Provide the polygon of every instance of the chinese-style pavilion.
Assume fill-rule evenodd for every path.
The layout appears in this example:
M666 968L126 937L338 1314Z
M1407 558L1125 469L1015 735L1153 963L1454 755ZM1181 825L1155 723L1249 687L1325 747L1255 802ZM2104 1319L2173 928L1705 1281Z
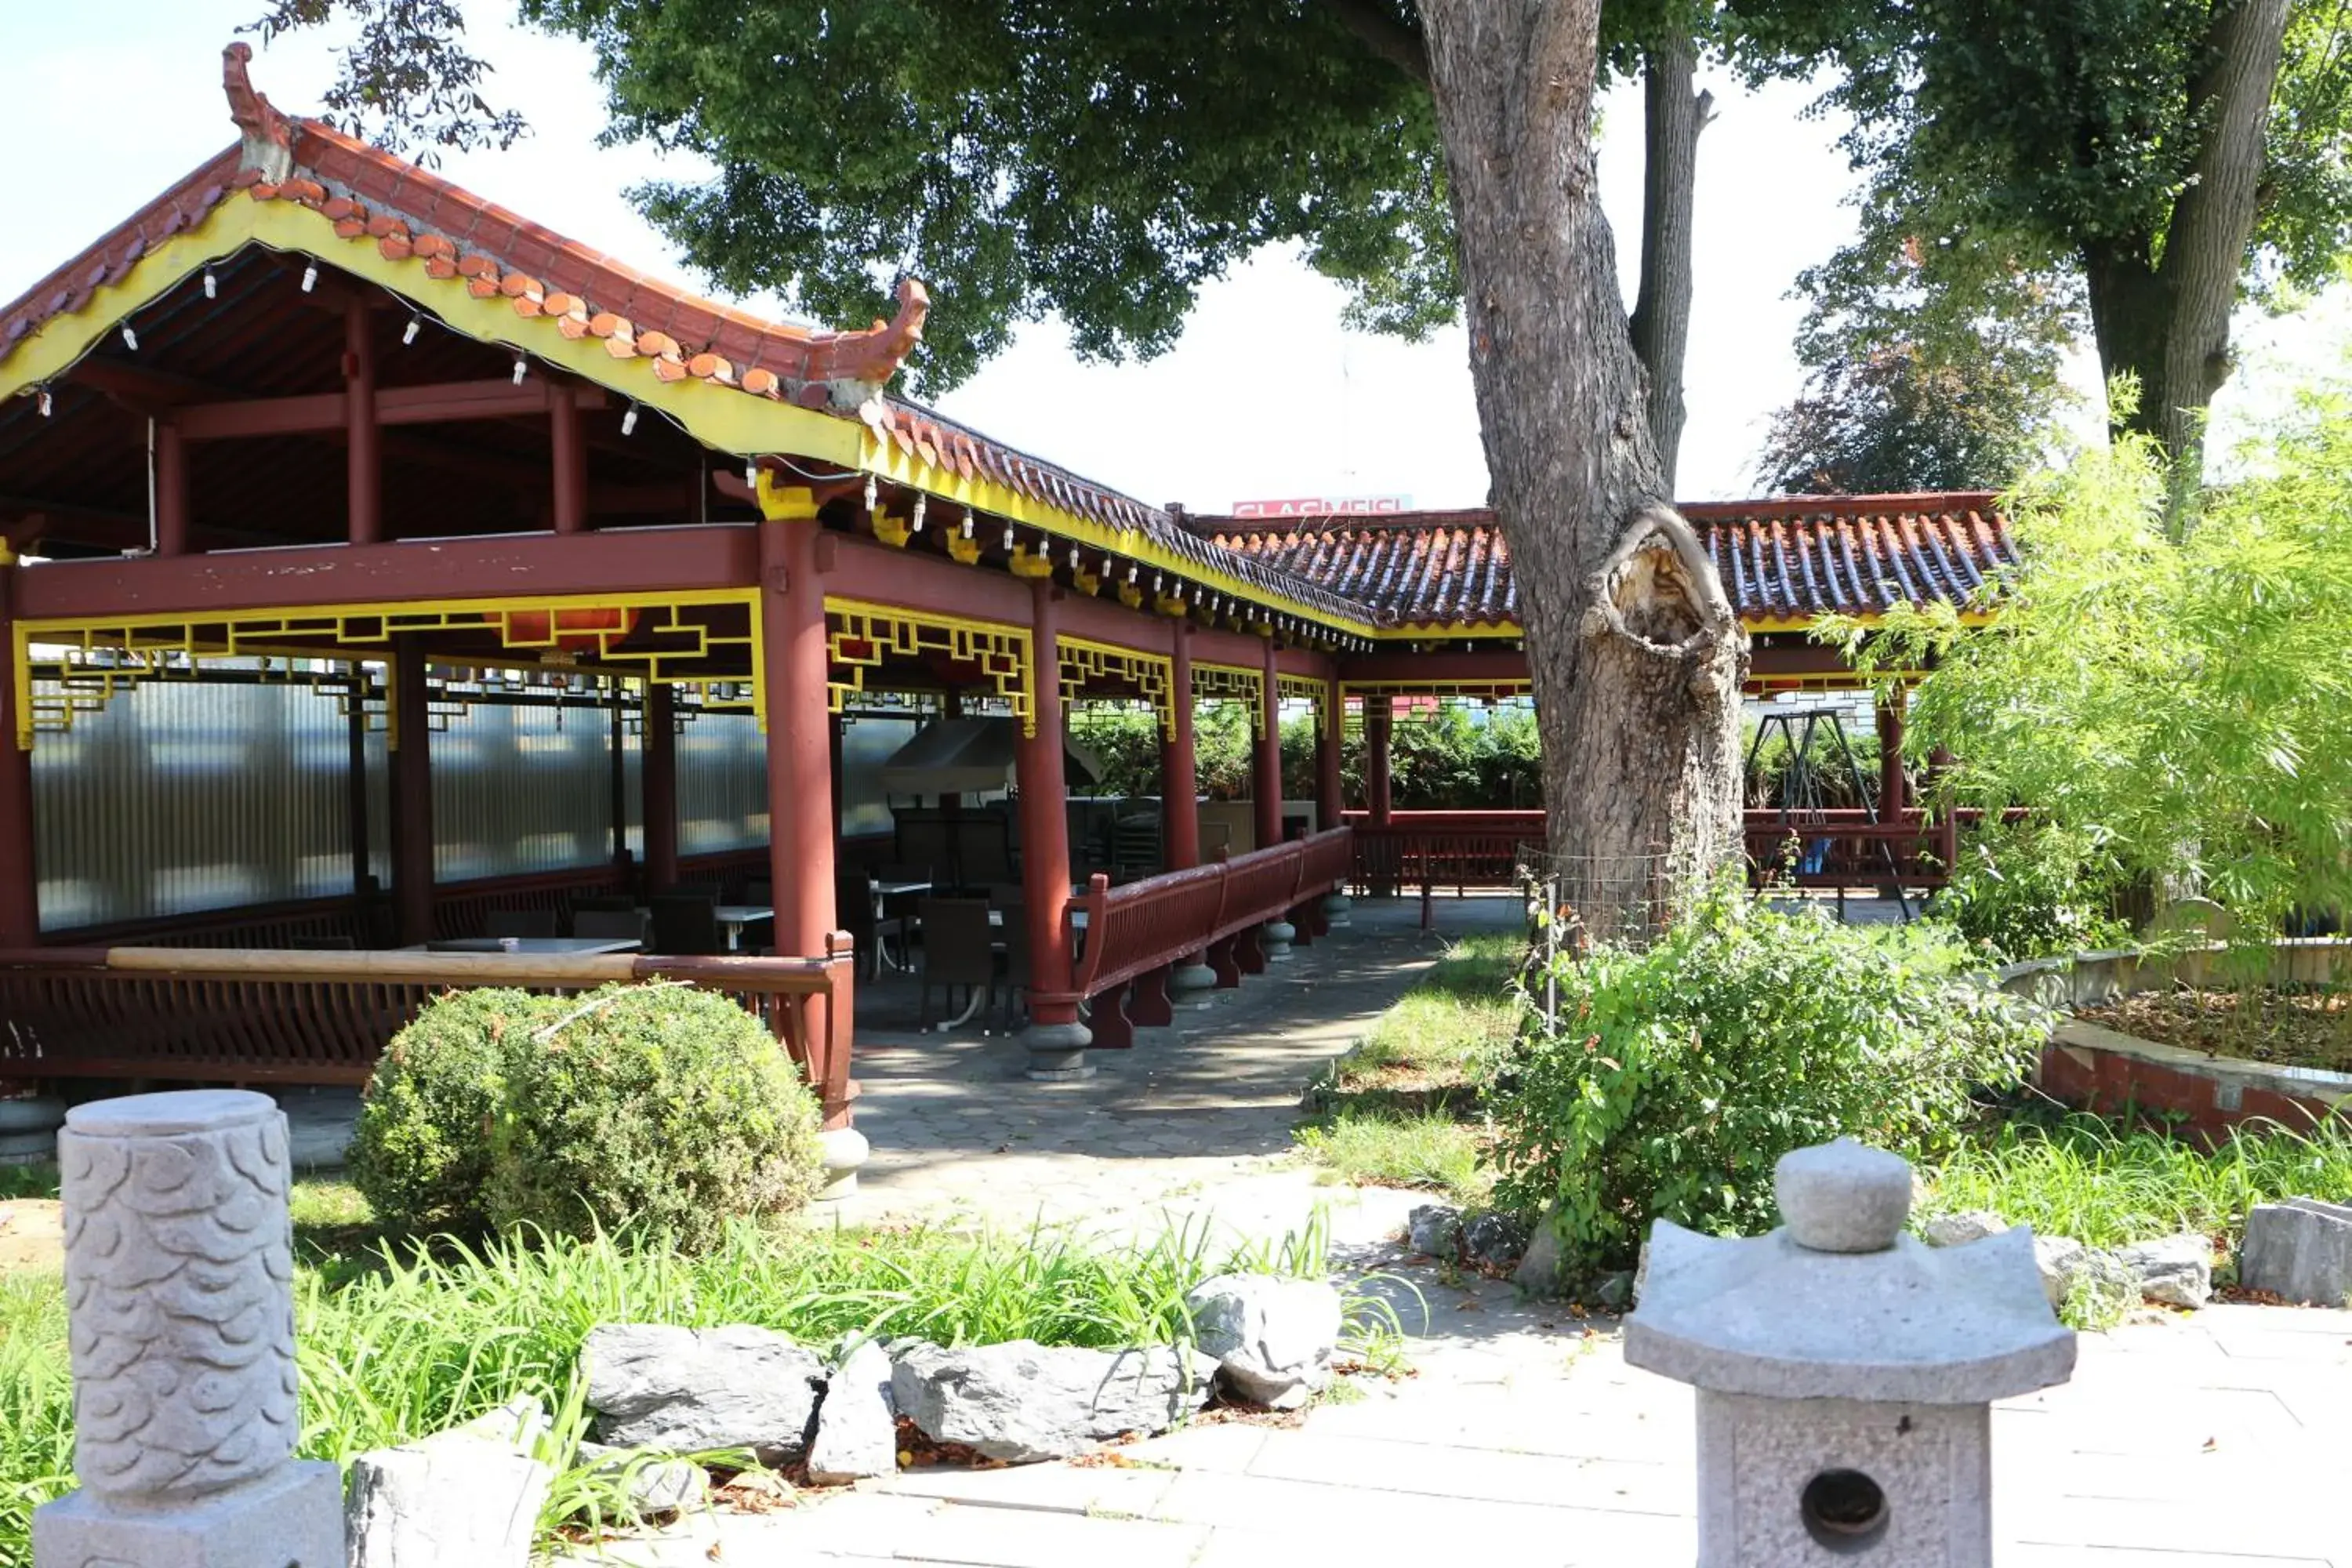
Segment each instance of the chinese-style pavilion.
M1024 910L1034 972L1030 1040L1041 1071L1074 1070L1087 1044L1124 1044L1129 1023L1163 1021L1169 984L1227 983L1262 959L1254 932L1268 921L1316 935L1321 895L1355 879L1339 795L1342 715L1361 709L1373 782L1361 822L1395 832L1381 781L1392 698L1527 689L1508 552L1479 511L1251 524L1146 505L992 440L887 391L928 312L921 285L900 284L895 318L845 333L778 326L652 279L319 122L283 114L250 85L240 44L225 52L226 95L240 138L0 313L0 937L22 1072L58 1071L75 1020L97 1016L62 970L143 976L152 1006L198 1014L291 926L219 917L113 936L44 928L35 862L31 752L80 711L128 687L258 654L346 670L355 710L374 680L391 737L392 910L400 943L420 942L498 891L435 886L428 670L518 668L642 687L646 722L644 874L656 889L679 878L665 750L672 706L749 709L765 737L769 843L750 864L775 891L774 958L705 961L713 981L769 997L784 1032L805 1031L810 988L837 988L837 1048L793 1037L838 1128L848 1124L846 968L835 931L834 714L866 692L907 689L971 692L1019 720ZM2012 558L1987 496L1781 500L1687 508L1756 640L1755 689L1853 684L1832 652L1804 638L1816 616L1966 595ZM1163 876L1074 896L1061 796L1064 704L1102 695L1151 702L1165 737ZM1204 867L1192 810L1192 696L1246 700L1260 734L1252 851ZM1284 698L1311 698L1320 721L1315 837L1283 847L1276 715ZM384 984L447 981L452 961L278 952L266 973L344 984L355 964ZM188 1071L263 1078L267 1044L229 1032L183 1057ZM547 972L546 984L651 970L643 960ZM1092 901L1086 956L1074 959L1067 907ZM244 944L198 963L184 942ZM361 1054L380 1017L350 1026ZM37 1013L49 1044L22 1044Z

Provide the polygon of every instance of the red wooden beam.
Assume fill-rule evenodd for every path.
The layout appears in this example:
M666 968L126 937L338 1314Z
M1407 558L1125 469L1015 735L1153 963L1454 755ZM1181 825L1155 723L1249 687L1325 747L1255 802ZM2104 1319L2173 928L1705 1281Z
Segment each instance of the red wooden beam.
M532 376L518 387L509 378L377 388L374 397L378 423L389 426L547 416L554 405L555 384ZM202 440L337 432L349 428L348 395L341 392L282 397L213 401L182 405L178 417L186 438ZM606 405L601 389L574 387L575 406L594 410ZM115 381L114 367L110 367L104 381Z
M619 530L562 537L548 534L357 546L335 544L243 553L47 563L22 571L17 588L17 613L27 618L95 620L110 615L186 614L516 595L583 595L754 586L758 580L758 536L749 526L717 525L700 528Z

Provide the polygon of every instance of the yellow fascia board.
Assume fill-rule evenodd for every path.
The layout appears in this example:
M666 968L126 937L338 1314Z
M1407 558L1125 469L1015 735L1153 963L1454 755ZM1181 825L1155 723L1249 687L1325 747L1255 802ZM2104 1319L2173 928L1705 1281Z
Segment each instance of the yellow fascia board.
M248 244L309 256L325 266L379 285L463 335L562 367L620 396L669 415L704 445L744 458L777 451L847 465L857 462L866 430L853 419L824 414L692 378L664 382L647 357L615 358L596 337L566 338L550 317L520 317L508 298L476 299L464 279L428 278L422 259L385 259L373 239L343 239L324 216L295 201L256 201L246 192L231 192L201 223L163 243L138 262L119 284L100 288L81 310L50 319L0 363L0 398L58 378L121 321L210 263L223 261Z
M940 498L1171 572L1245 602L1268 606L1349 635L1370 637L1381 633L1369 618L1343 618L1260 587L1234 575L1161 548L1139 530L1119 530L1033 499L981 476L965 477L950 468L926 463L870 429L865 429L865 449L856 461L863 471Z

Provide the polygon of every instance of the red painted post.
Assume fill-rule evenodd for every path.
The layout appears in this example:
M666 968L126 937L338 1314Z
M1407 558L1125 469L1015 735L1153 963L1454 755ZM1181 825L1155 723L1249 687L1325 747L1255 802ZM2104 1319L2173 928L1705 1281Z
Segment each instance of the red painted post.
M1279 691L1274 645L1270 637L1264 643L1261 692L1261 730L1254 747L1254 813L1256 847L1263 849L1282 842L1282 795Z
M18 713L13 596L21 574L4 541L0 541L0 947L28 948L37 944L39 934L37 879L29 735L20 735L19 723L29 723L29 715Z
M347 440L348 537L352 544L373 544L383 540L381 479L381 428L378 416L371 312L365 303L356 300L345 310L346 348L343 362Z
M585 526L587 476L576 389L569 382L556 382L549 387L550 426L552 468L552 530L559 534L577 533Z
M435 850L425 657L421 641L414 634L396 637L391 660L394 694L394 746L391 761L391 830L398 942L406 945L434 939L434 876Z
M1171 731L1163 731L1161 763L1163 870L1171 871L1195 867L1200 862L1198 795L1189 622L1174 622L1170 685L1172 722Z
M776 900L775 944L780 956L824 957L835 926L834 805L830 787L827 630L815 550L821 529L814 493L803 488L770 491L760 532L763 595L761 669L767 725L768 789L771 819L770 875Z
M644 804L643 844L646 883L648 891L667 891L676 887L679 876L678 855L674 690L667 683L649 680L646 685L641 763L641 792Z
M1936 831L1936 856L1940 862L1943 874L1948 878L1958 864L1958 823L1953 805L1948 800L1943 803ZM1951 754L1946 748L1938 747L1932 753L1929 763L1929 775L1932 779L1948 770L1954 761Z
M178 426L168 418L156 422L154 457L156 551L162 556L178 556L187 552L190 524L191 489L185 441Z
M1033 722L1018 742L1015 753L1016 782L1020 792L1023 879L1031 960L1030 1025L1023 1037L1030 1053L1029 1077L1057 1080L1092 1075L1083 1054L1092 1037L1078 1020L1075 1002L1047 998L1066 995L1072 984L1072 952L1066 910L1070 899L1064 742L1057 642L1059 592L1049 579L1033 579L1033 664L1029 672Z
M1341 764L1344 726L1344 703L1339 677L1335 672L1328 677L1323 700L1319 705L1317 736L1317 830L1327 831L1340 825L1343 804Z
M1366 775L1368 816L1371 825L1388 826L1391 813L1391 749L1393 721L1391 699L1385 695L1368 695L1365 699L1364 729L1367 745Z
M1902 820L1906 806L1902 752L1905 736L1907 693L1899 686L1880 698L1874 712L1880 753L1879 820L1893 824Z

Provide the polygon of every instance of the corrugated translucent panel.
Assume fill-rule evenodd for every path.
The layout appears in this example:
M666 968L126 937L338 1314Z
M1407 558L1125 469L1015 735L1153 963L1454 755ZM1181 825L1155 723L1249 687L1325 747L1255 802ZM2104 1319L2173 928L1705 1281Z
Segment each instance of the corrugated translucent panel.
M765 741L752 715L738 713L705 713L680 726L676 737L679 852L686 856L765 845L769 837Z
M921 720L860 716L843 721L839 808L842 837L892 833L894 821L879 775L882 765L911 739Z
M554 706L484 702L448 716L446 728L430 735L436 879L446 882L592 865L609 859L612 822L609 757L611 710L602 703L582 699Z
M117 694L102 710L80 713L70 730L39 735L32 757L40 908L44 929L68 928L237 905L347 893L351 889L347 725L334 690L238 680L148 682Z

